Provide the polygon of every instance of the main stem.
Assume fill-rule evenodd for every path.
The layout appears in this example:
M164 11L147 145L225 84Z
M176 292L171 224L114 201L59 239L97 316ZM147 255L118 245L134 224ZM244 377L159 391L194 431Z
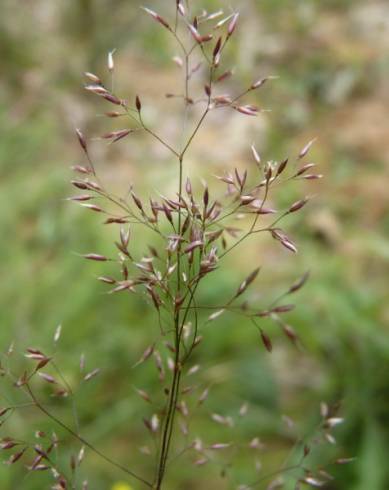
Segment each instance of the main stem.
M180 322L180 309L176 308L174 315L175 354L173 376L169 392L169 396L167 412L164 424L158 467L156 489L161 490L165 472L167 459L169 451L171 438L174 426L175 412L179 394L179 390L181 375L180 352L181 334L182 326ZM181 285L181 242L179 242L177 250L177 297L180 297ZM179 157L179 202L181 200L183 185L183 160L184 156L182 153ZM182 215L181 208L179 208L178 217L178 233L181 233Z
M166 470L166 466L174 427L176 409L179 397L180 385L183 364L188 358L190 354L185 357L181 363L180 357L180 350L184 324L185 324L192 302L197 283L190 299L183 311L182 319L180 313L180 307L175 305L174 320L175 350L174 369L169 394L166 417L163 426L163 430L157 469L156 490L161 490ZM209 94L206 108L194 130L180 153L173 152L178 157L179 165L179 181L178 198L181 204L183 187L183 167L184 157L188 149L199 130L210 109L211 95ZM181 298L181 275L182 245L180 240L177 247L177 287L176 298ZM186 109L189 102L189 56L184 47L183 48L185 55L185 83ZM178 212L178 234L181 235L182 221L182 211L180 206ZM209 85L212 86L213 66L211 64L210 69ZM176 35L177 40L181 43Z

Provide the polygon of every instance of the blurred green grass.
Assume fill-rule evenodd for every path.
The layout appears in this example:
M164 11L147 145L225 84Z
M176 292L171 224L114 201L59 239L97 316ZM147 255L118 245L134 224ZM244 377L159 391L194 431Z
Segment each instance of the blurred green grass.
M356 456L358 461L347 468L339 468L330 489L385 490L389 485L385 456L388 452L389 356L387 283L388 271L388 196L386 182L389 170L387 79L389 61L386 49L388 33L384 23L376 25L375 7L384 17L386 3L349 1L320 3L282 1L244 2L241 38L231 49L231 64L243 64L236 83L250 82L252 72L280 75L280 80L258 97L260 103L272 109L263 132L259 136L248 127L247 148L254 133L266 158L280 158L297 151L312 136L320 135L314 154L326 177L315 189L317 197L302 219L291 221L289 227L299 243L300 255L294 259L265 241L251 246L249 254L231 258L231 269L217 274L202 293L205 302L215 302L236 285L236 268L249 271L251 259L263 264L261 288L253 293L271 298L305 270L311 270L312 279L296 300L299 307L287 317L303 339L304 353L297 352L274 330L275 354L270 358L263 353L256 332L238 318L224 317L207 331L201 358L205 381L217 383L206 410L234 414L243 400L250 401L250 417L235 430L237 439L257 433L270 449L259 456L265 468L276 468L288 450L289 438L279 419L284 412L293 417L305 433L314 423L320 400L342 401L346 422L338 437L341 454ZM63 334L58 352L61 367L69 379L77 380L80 352L86 355L87 369L102 368L102 375L80 392L78 403L84 434L119 460L148 470L136 447L145 439L140 421L145 408L133 392L133 385L156 391L153 371L147 366L134 372L130 369L158 326L145 305L130 297L105 297L104 288L93 279L101 271L93 264L83 264L77 253L111 250L111 230L102 231L97 217L86 215L63 200L69 193L69 166L80 158L72 130L77 123L93 133L107 126L93 115L101 109L80 88L83 70L103 72L106 52L117 46L119 78L131 92L140 82L143 92L158 93L154 77L160 74L163 87L175 76L170 65L171 45L164 33L139 14L136 3L80 0L59 4L36 1L19 10L13 1L4 0L0 25L0 52L2 56L0 119L0 211L2 272L0 317L2 350L15 341L15 365L21 365L23 348L32 345L51 350L55 327L62 322ZM152 163L146 143L130 143L117 150L97 150L107 177L115 187L122 176L146 191L160 181L167 189L175 171ZM40 490L47 480L44 475L24 476L18 468L0 467L0 486L5 489ZM173 474L181 488L204 488L205 482L215 488L227 488L216 471L200 471L196 487L191 466L179 465ZM108 488L122 476L89 454L84 468L94 490ZM32 438L35 429L52 426L28 410L12 418L13 429ZM196 144L193 162L217 129L210 123L207 136ZM220 429L202 420L198 431L219 438ZM279 199L286 204L309 188L287 190ZM71 415L68 404L56 402L55 409L67 421ZM244 454L237 458L242 479L249 468ZM192 173L207 177L210 169L203 165ZM239 147L236 153L245 165L249 154ZM13 389L1 386L2 395L16 397ZM149 6L167 11L165 3L153 1ZM67 437L65 457L73 450ZM144 158L151 176L143 176ZM218 170L224 156L216 157ZM208 2L216 10L220 2Z

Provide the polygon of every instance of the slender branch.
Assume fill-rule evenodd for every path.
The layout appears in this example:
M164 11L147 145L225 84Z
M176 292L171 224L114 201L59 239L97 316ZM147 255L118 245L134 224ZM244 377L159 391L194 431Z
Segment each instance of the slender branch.
M171 152L176 156L178 157L180 156L178 152L171 146L158 135L156 133L146 126L141 115L141 112L139 112L139 120L143 129L157 140Z
M219 259L223 258L226 255L239 245L247 238L255 232L254 228L255 228L257 222L261 211L267 199L269 191L269 186L270 188L269 182L267 182L266 187L265 194L261 204L261 206L248 232L247 232L229 248L220 255Z
M251 484L247 485L247 488L252 488L256 487L265 481L274 477L280 475L284 473L293 471L294 470L301 469L302 460L300 463L276 470L263 476L259 479Z
M195 137L201 126L209 111L209 106L207 106L207 107L200 119L195 129L189 139L187 143L181 153L181 156L184 156L190 145Z
M205 110L199 121L196 126L193 132L189 138L187 143L181 153L181 154L182 159L190 146L193 140L197 134L202 124L210 110L211 100L211 92L208 98L207 105ZM210 93L211 91L212 85L213 69L213 65L211 65L210 70L209 84L210 88Z
M131 470L120 464L114 461L96 448L84 438L78 434L59 419L43 406L37 398L31 389L28 383L26 387L29 394L34 404L37 408L54 422L60 426L80 442L104 460L150 488L152 488L152 484Z
M71 397L72 403L72 411L75 425L77 433L79 434L80 432L80 427L78 414L77 409L74 392L72 388L65 378L60 370L54 360L51 361L53 367L57 373L67 389Z

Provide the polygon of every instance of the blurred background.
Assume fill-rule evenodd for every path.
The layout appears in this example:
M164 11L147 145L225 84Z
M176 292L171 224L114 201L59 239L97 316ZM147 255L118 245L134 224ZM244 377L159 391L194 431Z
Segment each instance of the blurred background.
M225 62L236 73L226 87L237 93L254 79L269 75L280 76L249 99L270 111L254 121L239 114L213 113L188 155L188 171L195 179L208 178L226 168L253 166L250 146L253 141L265 161L296 155L309 139L318 138L308 160L316 162L325 176L319 183L294 185L279 191L277 199L284 204L307 194L316 196L309 206L285 226L299 246L299 255L290 254L269 238L253 239L242 252L231 255L227 267L215 274L200 294L209 304L220 302L255 265L262 265L262 275L251 292L252 298L267 301L279 294L307 269L311 271L311 280L295 299L298 307L286 317L299 334L304 345L303 353L290 345L274 327L268 326L275 345L272 357L265 353L257 333L239 317L225 316L206 329L201 354L201 382L214 387L196 431L210 443L259 436L263 445L256 455L264 473L277 469L287 455L294 438L311 432L317 422L320 401L341 402L345 423L336 431L338 456L355 456L357 461L346 467L330 468L336 479L327 486L335 490L386 490L389 486L387 459L389 452L389 306L388 295L389 249L389 85L389 5L387 1L337 0L256 0L214 1L192 2L211 10L236 8L241 11L240 25ZM84 162L73 131L78 126L90 137L112 130L113 123L98 115L112 108L83 90L83 71L91 71L109 81L106 65L107 52L115 48L116 86L123 98L141 95L148 121L173 141L180 129L180 103L165 99L164 93L180 90L180 71L171 59L178 51L169 35L139 10L137 0L2 1L0 24L0 224L1 228L0 339L3 353L14 342L12 365L16 372L24 365L23 352L29 346L53 352L53 336L57 325L62 324L62 336L56 351L59 366L71 383L78 384L80 354L85 354L86 372L101 367L101 375L81 388L76 397L83 434L106 453L145 474L150 466L138 446L151 445L141 419L152 412L134 393L134 385L151 393L158 389L152 365L130 369L153 338L157 325L152 311L136 296L105 296L105 288L94 279L104 271L98 264L82 262L78 253L110 253L117 230L101 226L102 219L64 200L71 192L69 166ZM157 190L173 196L177 169L164 149L142 135L111 146L98 140L92 145L94 158L108 185L119 193L132 182L141 196ZM190 462L172 467L170 489L235 488L255 476L255 464L242 452L234 456L237 466L232 483L222 477L221 465L194 469ZM138 485L123 481L123 475L88 452L81 474L89 477L92 490L138 490ZM33 441L35 429L51 430L54 426L30 409L17 412L1 429L2 436L18 434ZM26 476L22 467L0 466L0 487L5 490L49 488L49 477L44 474ZM245 400L249 405L249 414L232 429L216 425L208 414L215 412L234 417ZM1 379L1 405L23 402L21 395ZM47 400L62 419L71 420L71 406L67 400L50 400L47 390ZM175 1L150 0L147 5L169 17L173 12ZM79 449L66 434L55 428L65 439L64 460ZM284 414L296 421L290 428L283 421ZM141 251L144 238L134 235ZM215 182L214 193L223 190ZM294 488L290 478L285 488Z

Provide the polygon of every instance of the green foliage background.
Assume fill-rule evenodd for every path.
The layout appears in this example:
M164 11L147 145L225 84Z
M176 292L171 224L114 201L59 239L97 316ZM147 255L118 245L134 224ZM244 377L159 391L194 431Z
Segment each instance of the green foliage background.
M225 128L212 121L196 143L190 158L190 174L207 178L225 166L251 165L249 146L254 139L264 158L275 159L294 154L312 137L319 136L312 155L326 178L314 187L315 201L288 225L301 250L294 258L268 241L251 242L248 252L231 257L230 268L218 273L202 293L209 303L220 301L256 263L264 267L255 293L261 300L279 294L305 269L313 273L309 284L296 299L298 308L287 318L303 338L304 353L294 350L275 330L272 334L276 347L273 357L266 356L254 331L238 317L220 320L207 333L202 352L204 379L217 385L208 409L233 415L243 399L251 403L250 417L236 429L238 439L256 432L267 444L260 458L265 468L276 468L290 446L280 415L290 414L303 434L313 426L320 400L341 401L346 423L337 431L339 454L358 458L352 466L339 468L329 488L347 490L386 490L389 486L387 469L389 396L388 269L389 90L387 82L389 62L389 8L385 1L235 0L234 7L243 10L239 35L230 52L230 64L237 66L236 87L249 83L252 75L277 74L281 78L257 97L259 105L272 109L255 129L238 116ZM15 342L15 367L23 363L21 354L28 345L50 350L54 331L60 322L64 330L57 356L68 379L76 382L80 353L85 353L88 370L100 366L103 374L80 392L78 402L84 434L109 453L134 467L143 464L136 446L145 433L141 422L145 406L134 396L133 384L155 391L153 369L145 367L134 373L130 368L155 333L155 319L144 302L130 297L107 297L94 277L102 271L94 264L84 264L77 253L112 251L112 230L102 229L99 219L63 201L70 191L68 167L81 159L72 128L82 126L89 135L110 129L109 122L93 116L106 108L82 91L82 71L105 73L106 52L117 47L118 85L131 97L138 91L149 105L163 104L163 128L176 124L163 96L175 83L177 70L171 62L173 46L167 35L140 12L136 0L71 0L64 2L3 0L0 22L0 223L1 229L0 344L3 351ZM113 187L120 188L122 180L134 183L142 194L157 186L169 193L176 169L143 138L129 141L113 149L96 142L99 167ZM207 488L229 488L216 470L209 475L179 465L173 472L178 488L192 489ZM25 477L20 468L0 467L0 485L3 490L47 488L45 475ZM84 468L93 490L108 489L122 476L90 454ZM27 409L15 415L1 430L5 436L10 429L33 438L34 429L51 426ZM285 204L313 187L287 189L278 199ZM55 410L65 419L70 416L67 403L53 402ZM168 15L168 2L151 0L148 5ZM1 395L15 400L19 396L2 382ZM219 434L211 421L198 429L210 435ZM204 2L213 9L231 2ZM141 249L144 238L135 235L135 247ZM160 120L156 112L149 115L156 125Z

